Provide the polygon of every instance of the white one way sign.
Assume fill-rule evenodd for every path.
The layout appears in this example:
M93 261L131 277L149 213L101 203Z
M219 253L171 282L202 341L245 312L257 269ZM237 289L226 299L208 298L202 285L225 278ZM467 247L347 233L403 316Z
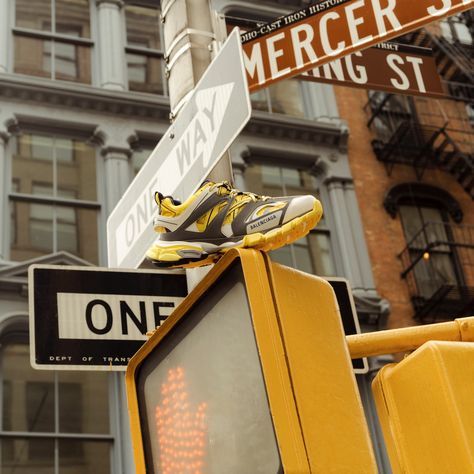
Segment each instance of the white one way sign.
M190 196L199 186L248 121L251 113L251 108L245 71L243 64L240 36L237 28L232 33L195 88L191 97L152 153L111 214L107 223L109 266L133 268L138 266L143 259L145 251L151 246L156 236L152 225L155 206L153 198L154 191L183 200Z
M152 271L45 265L31 265L29 269L30 343L31 364L34 368L50 370L125 370L129 360L147 339L146 334L161 324L181 302L187 294L186 276L184 271L169 272L156 270Z

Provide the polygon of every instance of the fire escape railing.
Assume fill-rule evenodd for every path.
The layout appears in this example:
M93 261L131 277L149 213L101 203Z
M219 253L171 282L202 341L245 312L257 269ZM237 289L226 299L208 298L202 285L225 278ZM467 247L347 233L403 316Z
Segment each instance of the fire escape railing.
M408 164L414 166L419 180L426 168L432 168L437 165L433 158L435 144L440 135L445 133L445 128L435 126L422 124L410 119L399 121L398 125L387 141L377 139L372 142L375 154L379 160L387 164Z
M470 83L474 83L474 68L473 53L474 49L469 45L456 42L451 42L444 38L427 32L426 34L430 37L435 54L437 54L437 60L440 74L448 80L457 81L464 77Z
M428 169L437 168L451 174L474 201L474 130L470 127L463 129L448 128L449 120L442 125L421 123L415 119L403 97L376 92L371 95L365 107L366 112L371 114L367 124L376 137L372 142L372 146L377 159L384 164L390 176L395 164L403 164L413 166L418 179L422 179L424 172ZM457 123L455 118L452 123Z
M453 99L468 103L474 103L474 84L465 82L448 81L442 80L445 89Z
M474 226L449 224L442 222L428 222L418 231L399 255L403 268L400 276L407 281L408 287L416 318L422 322L429 322L448 319L474 313Z

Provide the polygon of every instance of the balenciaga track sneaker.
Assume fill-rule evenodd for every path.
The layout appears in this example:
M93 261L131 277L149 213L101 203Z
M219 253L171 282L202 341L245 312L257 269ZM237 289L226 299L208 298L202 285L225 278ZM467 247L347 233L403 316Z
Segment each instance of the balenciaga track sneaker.
M316 198L310 195L287 197L266 197L234 189L226 182L215 183L207 182L182 205L171 197L163 197L159 192L155 193L155 199L158 206L158 212L154 220L154 230L160 235L147 254L147 258L157 265L163 267L189 267L205 265L217 260L226 249L238 247L251 248L269 251L290 243L304 236L317 224L322 214L321 204Z

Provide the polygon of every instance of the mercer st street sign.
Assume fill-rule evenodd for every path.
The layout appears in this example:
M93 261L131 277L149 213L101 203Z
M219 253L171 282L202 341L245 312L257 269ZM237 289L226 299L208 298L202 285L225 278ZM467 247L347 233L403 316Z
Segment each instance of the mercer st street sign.
M109 217L107 224L108 252L108 263L110 267L135 268L143 261L145 251L151 246L156 237L153 227L154 202L153 197L154 191L159 191L164 195L171 195L176 199L185 200L196 190L249 120L251 113L250 99L243 64L242 52L239 33L237 28L230 36L197 85L190 98L137 175Z
M101 268L45 265L31 265L29 269L30 345L31 365L36 369L91 370L125 370L129 360L147 339L146 333L159 326L187 294L186 277L184 271L167 272L134 270L130 271Z
M297 75L326 63L422 27L427 24L469 9L474 5L474 0L324 0L305 8L249 31L242 35L244 58L250 91L254 92L277 81ZM398 60L393 60L393 64L397 65Z

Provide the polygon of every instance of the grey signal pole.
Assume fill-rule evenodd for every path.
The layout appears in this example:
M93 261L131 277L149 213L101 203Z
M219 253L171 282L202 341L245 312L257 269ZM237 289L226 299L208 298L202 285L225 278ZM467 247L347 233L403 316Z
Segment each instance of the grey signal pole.
M171 111L169 119L173 120L178 115L180 110L186 102L190 94L210 63L219 43L227 36L223 19L218 16L216 12L211 10L209 0L162 0L161 11L163 24L165 53L167 64L168 85ZM207 177L211 180L217 182L225 180L233 183L233 176L230 155L227 151ZM189 291L202 279L212 266L207 266L186 270Z
M161 11L163 25L165 53L171 110L170 119L174 120L195 86L209 65L218 46L226 37L224 20L211 10L209 0L162 0ZM208 179L215 181L227 180L233 182L232 166L229 153L226 153L210 173Z

